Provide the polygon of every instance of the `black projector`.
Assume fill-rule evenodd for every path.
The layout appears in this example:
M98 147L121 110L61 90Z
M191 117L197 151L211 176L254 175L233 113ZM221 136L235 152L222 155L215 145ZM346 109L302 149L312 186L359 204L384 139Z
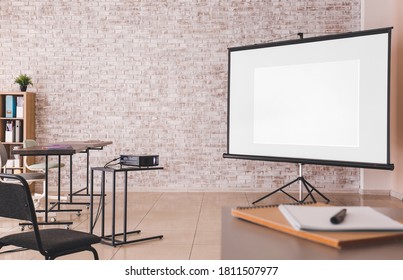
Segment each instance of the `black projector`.
M159 164L159 155L120 155L120 164L123 165L134 166L143 167L158 166Z

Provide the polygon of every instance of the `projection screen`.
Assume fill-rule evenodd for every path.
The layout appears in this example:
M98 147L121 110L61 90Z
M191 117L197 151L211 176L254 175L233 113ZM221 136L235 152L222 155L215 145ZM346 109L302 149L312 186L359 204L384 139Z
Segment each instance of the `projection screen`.
M255 45L229 48L227 153L223 157L246 159L371 168L392 170L394 165L390 163L389 132L389 84L391 33L392 28L379 29Z

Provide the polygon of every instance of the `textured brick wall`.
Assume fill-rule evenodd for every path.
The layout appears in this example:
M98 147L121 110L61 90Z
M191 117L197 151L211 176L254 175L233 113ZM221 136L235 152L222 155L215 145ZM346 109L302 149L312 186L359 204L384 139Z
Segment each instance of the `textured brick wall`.
M198 1L172 0L159 1L97 0L90 1L72 0L56 1L34 0L1 0L0 5L0 91L16 89L12 79L21 72L31 75L37 91L37 140L41 143L74 139L95 139L110 140L115 143L103 151L91 153L92 165L102 165L122 153L158 153L165 170L160 172L137 174L131 181L138 189L191 191L196 190L268 190L294 178L298 172L295 164L260 162L224 159L222 155L226 150L227 47L298 37L297 32L304 32L307 37L340 32L360 30L360 1L305 0L297 1L271 0L235 1L203 0ZM359 182L358 169L306 166L305 171L310 182L320 188L337 189L357 189ZM85 183L85 155L76 155L74 163L75 184Z

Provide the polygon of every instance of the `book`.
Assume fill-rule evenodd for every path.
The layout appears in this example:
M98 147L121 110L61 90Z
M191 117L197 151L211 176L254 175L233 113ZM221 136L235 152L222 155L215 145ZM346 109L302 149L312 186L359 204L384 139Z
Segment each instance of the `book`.
M14 142L14 125L13 121L8 121L6 122L5 135L5 142Z
M5 111L6 109L5 117L10 118L14 118L16 115L16 100L15 96L10 95L6 95L5 98Z
M403 239L403 231L314 231L298 230L293 227L279 210L279 205L270 205L266 206L256 206L238 207L231 209L231 215L246 221L250 222L300 238L339 249L353 246L366 245L389 240ZM298 204L301 207L311 206L318 207L326 207L326 204L316 203L302 205Z
M23 137L22 122L21 120L16 120L15 123L15 142L21 142L23 141Z
M14 167L18 168L21 167L20 155L18 154L14 154ZM19 149L21 147L17 146L14 146L13 149L14 151ZM17 171L19 170L14 170Z
M14 166L14 159L8 159L6 163L6 168L13 168Z
M284 205L279 205L279 210L293 227L298 230L327 231L387 231L392 230L403 231L403 224L398 222L368 206L350 206L346 207L342 206L324 206L319 208L314 206ZM346 209L346 216L342 222L338 224L333 224L330 219L332 217L342 209Z
M24 116L24 97L22 96L17 96L16 99L16 118L23 118Z

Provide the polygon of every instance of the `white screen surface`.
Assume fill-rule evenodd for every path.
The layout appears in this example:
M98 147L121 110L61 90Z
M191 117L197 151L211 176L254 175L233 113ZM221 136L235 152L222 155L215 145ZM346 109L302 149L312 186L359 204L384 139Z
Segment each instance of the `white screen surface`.
M388 110L389 54L389 33L382 33L295 44L236 50L230 52L229 115L228 154L286 158L311 159L315 160L383 164L389 164Z
M329 146L359 147L359 75L360 69L359 59L350 61L332 62L259 68L255 69L254 92L254 143L262 144ZM299 114L297 119L289 110L298 111L299 108L304 108L304 112ZM305 134L306 124L313 128L309 134ZM305 88L309 90L302 95L300 88ZM295 134L305 136L300 138L294 138ZM288 84L288 79L295 82Z

